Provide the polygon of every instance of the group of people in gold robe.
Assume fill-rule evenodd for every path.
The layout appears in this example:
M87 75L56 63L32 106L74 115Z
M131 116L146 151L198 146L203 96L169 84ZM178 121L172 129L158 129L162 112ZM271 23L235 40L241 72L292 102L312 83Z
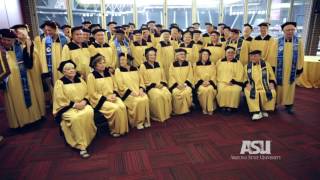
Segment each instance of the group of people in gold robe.
M268 117L268 113L275 110L276 104L285 106L285 110L290 114L294 113L293 109L296 79L303 71L304 51L302 41L296 35L296 22L287 22L282 25L283 36L276 38L269 35L268 30L270 24L266 22L260 23L260 36L250 37L254 27L249 24L244 24L242 35L240 30L232 28L221 22L217 27L210 23L205 23L207 33L202 33L199 23L194 23L184 31L176 24L171 24L169 29L164 29L162 25L151 21L137 29L133 23L117 26L117 22L108 22L108 31L86 20L81 26L72 27L68 25L61 26L53 21L45 21L40 27L44 33L31 40L28 34L28 25L20 24L0 31L1 62L8 64L10 75L0 80L5 99L5 107L10 128L19 128L43 118L45 114L45 102L52 106L54 119L59 123L67 143L74 148L79 149L81 157L86 158L90 156L87 149L97 132L95 118L97 113L103 115L109 126L110 134L114 137L119 137L129 132L130 126L140 130L151 127L151 120L162 122L166 121L173 115L185 114L198 107L206 115L213 115L218 106L225 115L236 112L240 104L242 91L253 120L257 120Z

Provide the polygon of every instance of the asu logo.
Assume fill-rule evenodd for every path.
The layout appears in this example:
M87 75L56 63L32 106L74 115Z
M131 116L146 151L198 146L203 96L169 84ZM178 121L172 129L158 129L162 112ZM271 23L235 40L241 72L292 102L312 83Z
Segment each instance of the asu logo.
M241 149L240 154L246 154L246 153L251 155L262 154L271 154L271 141L269 140L264 141L262 140L257 140L253 141L247 140L243 140Z

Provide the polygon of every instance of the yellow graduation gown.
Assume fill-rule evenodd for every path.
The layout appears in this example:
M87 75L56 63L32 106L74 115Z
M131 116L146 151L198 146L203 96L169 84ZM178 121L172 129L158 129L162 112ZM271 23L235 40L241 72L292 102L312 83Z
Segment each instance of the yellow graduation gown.
M114 69L116 68L116 57L113 47L112 48L109 44L105 43L102 45L95 42L93 42L89 47L89 51L91 56L93 56L98 53L99 53L105 57L105 63L106 67L110 67Z
M116 61L116 67L119 67L119 62L118 53L122 52L126 54L128 54L130 51L130 44L129 47L125 46L124 44L120 44L119 48L118 46L119 49L117 49L117 48L114 41L112 41L108 44L112 47L115 61Z
M225 47L223 43L214 44L210 43L206 45L205 44L204 48L209 50L211 52L210 61L214 63L215 65L217 62L217 61L225 57L225 49L224 49Z
M34 122L40 120L45 114L44 96L43 93L39 65L37 55L33 52L33 59L25 59L28 63L27 73L28 85L30 93L31 101L31 105L28 109L24 99L23 86L21 80L20 72L17 60L16 59L16 55L14 51L11 50L6 52L6 56L9 68L11 73L8 77L6 84L6 89L4 92L4 103L9 126L11 128L18 128ZM33 61L33 65L31 65L31 61ZM0 58L2 62L2 58L0 57Z
M216 83L217 85L216 78L216 68L213 62L208 61L204 64L200 61L198 61L194 67L194 79L195 87L200 105L203 111L209 112L213 112L216 108L216 104L215 100L217 93L217 88ZM205 81L209 81L210 85L205 87L205 86L201 84Z
M178 61L176 61L171 64L169 71L169 88L172 93L173 107L173 112L176 114L184 114L189 112L192 104L192 99L193 77L193 70L191 65L192 64L187 61L183 61L181 65ZM178 89L178 85L186 85L184 84L188 85L182 89Z
M241 39L242 40L242 44L240 48L240 52L238 52L238 44L240 40L240 38L238 41L233 41L235 42L229 41L226 42L226 46L231 46L235 48L237 52L238 55L239 53L239 61L244 65L246 65L248 63L250 48L250 43L248 41L244 40Z
M62 60L62 48L63 48L60 42L59 38L54 42L52 44L52 49L51 47L52 55L52 78L53 84L59 79L63 76L57 69L59 65ZM46 55L46 51L45 38L43 38L40 44L39 52L41 65L41 69L43 76L48 77L50 72L49 73L48 67Z
M145 49L148 48L148 45L146 41L144 40L143 39L141 44L138 43L140 42L135 41L132 43L131 43L130 47L132 54L132 55L134 58L133 65L137 67L138 67L146 60L145 57Z
M169 78L169 70L170 66L174 60L175 58L175 48L171 42L165 43L167 42L162 41L161 40L157 46L157 58L160 63L163 67L167 81Z
M242 85L243 79L243 67L242 63L238 60L234 59L233 60L229 62L224 58L222 60L218 61L216 65L217 67L217 79L218 85L217 83L218 88L217 101L219 106L222 107L234 108L238 108L240 101L240 95L242 88L241 83ZM232 85L228 84L232 81L234 84Z
M95 109L100 111L105 117L108 121L109 127L111 134L124 134L129 132L127 113L126 107L122 100L118 96L115 102L108 101L107 96L114 94L117 94L115 85L113 79L107 69L106 69L103 76L95 71L89 74L87 80L89 99L90 103Z
M167 85L164 72L160 64L161 63L155 62L153 66L147 62L144 62L140 67L140 72L146 87L146 91L148 95L149 99L149 102L151 119L162 122L170 118L170 115L172 111L171 96L171 94L167 87ZM161 84L163 87L161 88L157 87Z
M250 51L256 50L260 50L262 52L261 57L264 60L270 63L271 66L274 67L276 61L274 57L276 56L277 51L276 46L276 42L275 38L274 38L269 35L263 38L259 35L253 39L250 45Z
M197 48L197 45L196 47L192 41L190 44L186 46L185 43L182 43L178 46L181 48L185 49L187 52L186 56L186 60L191 62L192 66L193 65L197 62L198 59L195 58L199 57L198 52L199 54L198 50L199 51Z
M250 92L251 91L246 88L244 89L244 93L246 97L247 102L249 109L250 112L269 111L273 111L275 107L276 97L276 93L275 89L271 89L272 97L272 98L269 102L266 95L266 91L264 88L262 81L262 71L261 64L257 64L252 66L252 78L254 82L255 86L255 98L253 99L250 98ZM276 83L274 82L276 82L272 67L271 66L268 62L264 62L266 63L267 74L267 78L269 89L270 87L270 82ZM245 65L244 70L244 80L245 84L249 83L248 76L248 71L247 65Z
M143 80L137 68L131 66L129 72L126 68L122 67L117 68L115 72L115 77L120 96L122 97L122 99L127 107L128 115L129 122L132 127L136 127L140 124L141 125L146 124L144 123L150 124L149 101L148 96L146 95L142 96L138 96L136 97L131 95L132 92L139 93L140 88L145 88Z
M87 86L85 82L81 78L75 77L74 82L72 82L65 77L60 78L62 79L57 80L54 87L53 106L53 114L56 119L60 121L60 125L64 134L65 138L67 142L70 146L80 150L84 150L88 147L95 136L97 130L94 121L94 111L92 107L87 104L84 109L80 110L73 108L74 103L76 103L86 99L87 95Z
M90 60L90 54L88 49L88 45L86 43L82 43L82 47L80 47L76 44L73 42L71 42L69 43L63 47L62 54L62 61L68 60L70 59L74 61L76 63L77 67L77 72L78 70L84 79L85 79L89 73L90 73L91 69L89 66Z
M290 77L292 61L293 53L293 43L291 42L285 42L283 56L283 80L282 85L277 85L277 103L283 105L293 105L294 101L295 94L295 90L296 82L297 78L296 78L294 83L290 84ZM297 71L303 69L304 59L304 49L303 44L301 39L299 39L298 50L298 55L297 68L296 66ZM276 49L278 49L278 42L276 42ZM275 66L277 69L277 58L276 60ZM276 57L278 53L279 52L276 52Z
M202 39L204 44L209 44L211 42L211 38L209 33L206 33L202 35Z

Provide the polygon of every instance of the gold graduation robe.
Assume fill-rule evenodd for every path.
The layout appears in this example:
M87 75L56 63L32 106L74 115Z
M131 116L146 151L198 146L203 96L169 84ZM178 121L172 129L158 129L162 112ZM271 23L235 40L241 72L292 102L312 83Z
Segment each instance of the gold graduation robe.
M89 51L91 56L93 56L98 53L99 53L105 57L105 63L106 67L110 67L114 69L116 68L116 57L113 47L106 43L102 44L103 45L96 43L98 42L93 42L89 47Z
M128 115L129 122L132 127L137 127L137 125L150 124L149 101L148 96L146 95L142 96L138 96L136 97L131 95L132 92L139 93L140 89L141 88L145 89L144 83L142 78L137 68L130 66L130 70L126 69L127 68L121 67L117 68L115 72L115 77L120 96L122 97L122 99L127 107Z
M249 109L250 112L269 111L273 111L275 107L276 97L276 93L275 89L270 89L272 94L272 98L269 102L266 95L266 91L264 88L262 76L262 69L261 64L255 64L257 65L252 65L252 78L254 82L255 86L255 98L253 99L250 98L250 92L251 91L246 88L244 89L244 93L246 97L247 102ZM266 63L267 75L267 80L269 88L270 88L270 82L273 82L276 87L276 81L275 76L273 70L271 66L268 62L264 62ZM245 65L244 70L244 80L245 84L250 83L248 79L249 79L248 74L248 70L247 65Z
M215 100L217 93L217 88L216 83L217 85L216 78L216 68L213 62L208 61L204 64L202 61L198 61L194 67L194 79L195 87L200 105L203 111L209 112L213 112L216 108L216 104ZM205 87L203 84L204 81L209 81L210 85Z
M170 118L170 115L172 111L171 96L171 94L167 87L167 85L164 72L160 64L161 63L155 62L152 66L149 62L144 62L140 67L140 72L146 87L146 91L148 95L149 99L149 102L151 119L162 122ZM162 84L162 88L157 87Z
M41 119L45 114L44 94L43 94L41 78L40 71L40 65L38 56L35 49L31 45L31 51L32 55L28 57L24 55L24 63L20 64L26 68L29 91L30 91L31 105L28 109L25 102L23 90L23 86L21 80L21 76L15 52L12 50L6 51L6 56L8 64L11 74L8 76L6 84L6 89L4 92L4 103L9 126L11 128L18 128L37 121ZM1 62L2 60L1 56L0 58Z
M90 60L90 53L88 49L88 45L86 43L82 43L82 47L80 47L76 44L73 42L71 42L69 43L63 47L62 54L62 61L68 60L70 59L76 63L77 67L76 67L78 72L79 71L83 78L85 79L89 73L90 73L91 69L89 66Z
M106 69L103 76L96 71L94 71L88 75L87 81L89 98L90 103L94 108L102 113L108 121L109 127L111 134L124 134L129 132L127 113L126 107L122 100L118 96L115 102L108 101L107 96L114 94L118 94L115 84L111 75L108 71L108 69Z
M235 48L236 50L237 56L239 56L239 59L238 60L243 64L241 65L246 65L248 63L250 48L250 43L248 41L241 39L240 39L236 41L231 42L233 41L226 41L226 46L231 46ZM238 46L238 42L239 44L241 40L242 42L241 48L240 46L238 50Z
M276 61L274 57L275 57L277 52L276 45L276 39L268 35L262 39L261 34L253 39L250 45L250 51L256 50L260 50L261 52L261 58L269 63L273 68L275 65L275 63Z
M131 53L130 48L129 50L130 46L129 44L128 48L125 44L121 43L120 43L119 47L116 47L115 40L112 41L108 44L112 47L115 61L116 61L116 67L119 67L119 58L118 56L120 52L122 52L126 54Z
M176 61L171 64L169 71L169 89L172 93L173 108L173 112L176 114L184 114L190 112L190 108L192 104L192 99L193 77L193 70L191 65L192 64L187 61L183 61L181 65L178 61ZM182 89L178 89L179 84L180 85L187 86Z
M283 105L293 105L294 101L295 93L295 89L297 78L295 80L292 84L289 83L290 79L291 67L292 63L293 51L293 42L285 42L284 46L283 59L283 80L282 85L277 85L277 103ZM299 39L298 49L298 53L297 68L296 66L297 71L301 71L303 70L304 58L304 50L303 43L301 39ZM276 52L275 63L275 67L277 70L277 58L278 52ZM276 49L278 49L278 42L276 42Z
M215 65L217 62L217 61L225 57L225 49L224 49L225 47L223 43L214 44L210 43L204 46L205 49L207 49L211 52L210 61L214 63Z
M94 111L92 107L88 104L81 110L73 108L74 104L84 100L88 102L87 97L87 86L85 82L80 77L75 77L74 82L71 81L65 77L60 78L62 79L57 80L54 87L53 104L53 114L56 119L60 121L60 125L64 134L66 140L68 144L72 147L80 150L84 150L88 147L95 136L97 129L94 122Z
M133 64L135 67L139 67L146 59L145 58L145 49L148 48L148 45L146 41L144 40L143 39L141 45L139 42L135 41L133 43L132 42L130 47L132 54L132 55L134 59Z
M174 45L170 42L160 41L158 45L157 46L157 58L160 63L163 67L167 81L169 78L169 70L170 66L175 58L175 49Z
M195 46L193 42L192 42L188 45L184 44L186 43L182 43L178 46L181 48L185 49L187 52L186 56L186 60L191 62L192 66L193 65L197 62L198 59L195 58L199 57L198 53L199 54L198 50L199 51L196 45Z
M204 33L202 36L203 43L205 44L209 44L211 42L211 38L209 33Z
M240 101L240 94L242 89L243 75L243 67L242 63L238 60L234 59L230 62L223 58L222 60L218 61L216 65L217 67L217 79L218 85L217 83L218 88L217 101L219 106L222 107L234 108L238 108ZM233 81L233 85L228 84Z

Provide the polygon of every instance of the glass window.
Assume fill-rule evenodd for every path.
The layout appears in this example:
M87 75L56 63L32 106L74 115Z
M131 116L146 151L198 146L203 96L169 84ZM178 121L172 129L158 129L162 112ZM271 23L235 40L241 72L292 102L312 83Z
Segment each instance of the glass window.
M36 5L38 20L40 26L45 20L52 20L57 22L61 25L66 24L68 23L66 5L66 1L64 0L54 0L56 1L48 0L36 0Z
M197 8L197 21L201 24L200 28L203 30L205 29L205 22L210 22L216 25L219 23L219 8L220 0L201 0L196 2Z
M133 22L133 5L134 1L132 0L105 0L106 14L106 19L107 23L111 21L115 21L119 24L117 25L128 24L129 22Z
M259 29L257 25L261 23L266 21L267 8L266 10L267 5L267 1L265 0L248 0L248 20L247 22L253 26L254 30L252 34L252 36L257 36L259 33ZM246 23L245 21L244 23Z
M136 27L140 27L143 23L144 24L148 21L152 20L156 21L157 24L163 24L163 10L164 0L151 0L153 1L147 0L137 0L136 2L138 18L138 26Z
M298 34L301 35L304 33L303 30L307 30L307 28L303 28L304 26L306 27L308 25L306 20L305 22L306 13L310 8L311 4L311 0L294 0L294 3L292 11L293 15L293 21L297 22L297 26Z
M271 10L270 17L270 21L271 25L269 29L271 35L278 37L278 36L282 35L281 26L284 22L288 21L288 16L290 5L290 0L272 0Z
M185 29L189 26L193 25L192 24L192 0L167 0L168 14L168 25L169 27L171 23L176 23L178 24L180 28Z
M74 26L80 26L83 21L90 21L93 23L101 24L101 11L100 0L73 0L72 15L73 13L73 22Z
M243 0L232 0L230 1L223 1L224 5L224 23L233 28L236 28L241 29L243 24L244 5L244 4Z

